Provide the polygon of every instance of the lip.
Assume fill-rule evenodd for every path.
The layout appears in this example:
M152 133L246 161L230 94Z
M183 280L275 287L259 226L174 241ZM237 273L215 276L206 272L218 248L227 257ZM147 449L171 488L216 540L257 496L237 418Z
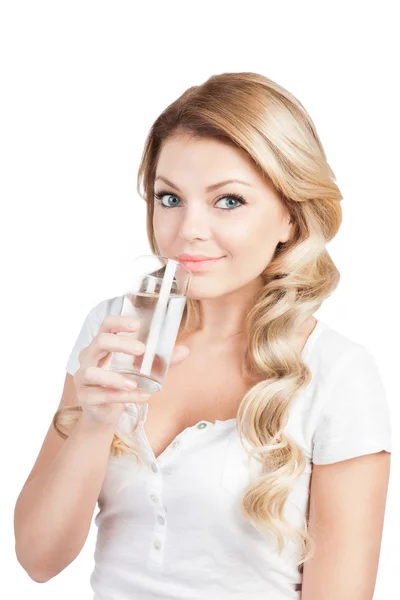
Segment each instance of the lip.
M192 255L184 253L177 256L178 260L188 262L186 261L193 262L198 262L206 260L216 260L222 257L209 257L205 255L197 254L199 255Z
M185 267L191 271L194 272L206 270L210 268L215 264L219 262L225 256L214 259L211 259L191 261L181 260L180 258L180 263Z

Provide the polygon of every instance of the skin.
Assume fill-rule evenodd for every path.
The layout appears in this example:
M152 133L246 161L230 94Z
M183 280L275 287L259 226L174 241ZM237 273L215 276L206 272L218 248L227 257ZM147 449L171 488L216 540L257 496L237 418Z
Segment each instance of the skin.
M187 297L200 300L205 326L197 336L205 343L220 345L243 332L244 315L252 304L252 298L262 284L260 275L272 259L277 243L288 241L292 228L289 217L270 181L263 177L252 162L240 148L212 139L191 139L187 136L182 135L168 138L162 146L155 177L155 192L168 191L160 201L169 208L162 208L155 198L153 223L156 240L162 256L176 258L180 253L201 254L212 257L226 256L205 272L193 272ZM239 179L249 184L231 183L207 193L206 187L228 179ZM228 195L237 193L242 195L248 204L242 205ZM167 178L174 186L165 184L158 176Z
M317 550L315 555L304 567L301 600L373 600L378 569L390 472L391 454L385 451L381 451L326 465L313 465L310 493L310 508L309 531L315 538Z

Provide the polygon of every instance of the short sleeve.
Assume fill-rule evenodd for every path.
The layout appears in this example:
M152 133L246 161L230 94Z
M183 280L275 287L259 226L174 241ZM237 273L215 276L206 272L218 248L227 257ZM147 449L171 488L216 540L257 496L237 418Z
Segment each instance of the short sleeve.
M359 345L341 358L340 368L335 369L334 378L329 387L314 431L312 460L314 464L328 464L384 450L391 453L391 421L389 408L379 369L370 351L365 346Z
M78 357L81 350L89 345L89 344L97 334L104 319L109 314L120 314L122 306L123 297L114 297L116 298L107 299L100 302L89 311L84 320L74 345L68 359L66 367L66 371L73 376L80 366Z

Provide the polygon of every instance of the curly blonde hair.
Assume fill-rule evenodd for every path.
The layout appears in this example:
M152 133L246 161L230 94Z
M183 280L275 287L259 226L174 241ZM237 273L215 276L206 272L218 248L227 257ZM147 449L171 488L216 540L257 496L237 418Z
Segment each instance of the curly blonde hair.
M308 522L306 516L303 529L294 528L282 514L293 483L304 473L306 458L301 448L285 430L292 401L311 381L311 372L288 340L338 286L340 275L326 248L326 244L336 235L342 220L341 195L313 122L302 104L290 92L261 74L245 72L213 75L201 85L190 87L161 113L149 131L138 171L137 190L147 205L147 232L152 251L160 255L153 229L153 205L155 172L162 144L169 136L183 134L196 138L210 138L234 145L245 151L264 176L269 178L294 224L294 233L289 241L277 245L272 259L262 274L264 284L254 305L246 317L245 331L248 342L242 365L242 374L246 381L253 384L255 375L262 378L245 393L238 410L237 425L242 445L262 466L260 477L249 486L240 501L240 511L244 518L269 539L275 535L280 555L286 539L297 542L299 550L298 568L315 554L315 543L307 528ZM202 320L199 301L188 297L177 340L202 328ZM64 439L79 418L80 406L75 406L57 410L53 420L55 428ZM142 461L133 436L115 433L111 451L114 455L132 453Z

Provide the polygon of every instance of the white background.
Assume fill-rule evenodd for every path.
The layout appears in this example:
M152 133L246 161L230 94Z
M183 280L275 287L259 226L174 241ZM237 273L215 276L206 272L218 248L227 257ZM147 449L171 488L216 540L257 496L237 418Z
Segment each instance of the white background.
M209 2L57 1L7 1L0 5L1 108L0 161L2 292L1 297L2 414L1 427L1 555L2 587L9 599L49 599L92 598L88 579L92 570L96 530L93 524L86 545L76 560L54 579L42 585L30 580L14 555L13 511L16 499L32 467L62 394L66 362L87 311L102 299L122 294L132 258L150 250L146 236L144 203L135 190L137 170L147 132L161 111L189 86L200 84L214 73L248 71L259 72L287 88L304 104L315 124L343 195L343 226L327 248L341 273L341 284L316 315L341 332L371 349L381 370L393 418L394 451L375 600L392 599L398 586L399 472L397 455L399 346L398 272L399 250L399 78L395 55L400 51L394 2Z

